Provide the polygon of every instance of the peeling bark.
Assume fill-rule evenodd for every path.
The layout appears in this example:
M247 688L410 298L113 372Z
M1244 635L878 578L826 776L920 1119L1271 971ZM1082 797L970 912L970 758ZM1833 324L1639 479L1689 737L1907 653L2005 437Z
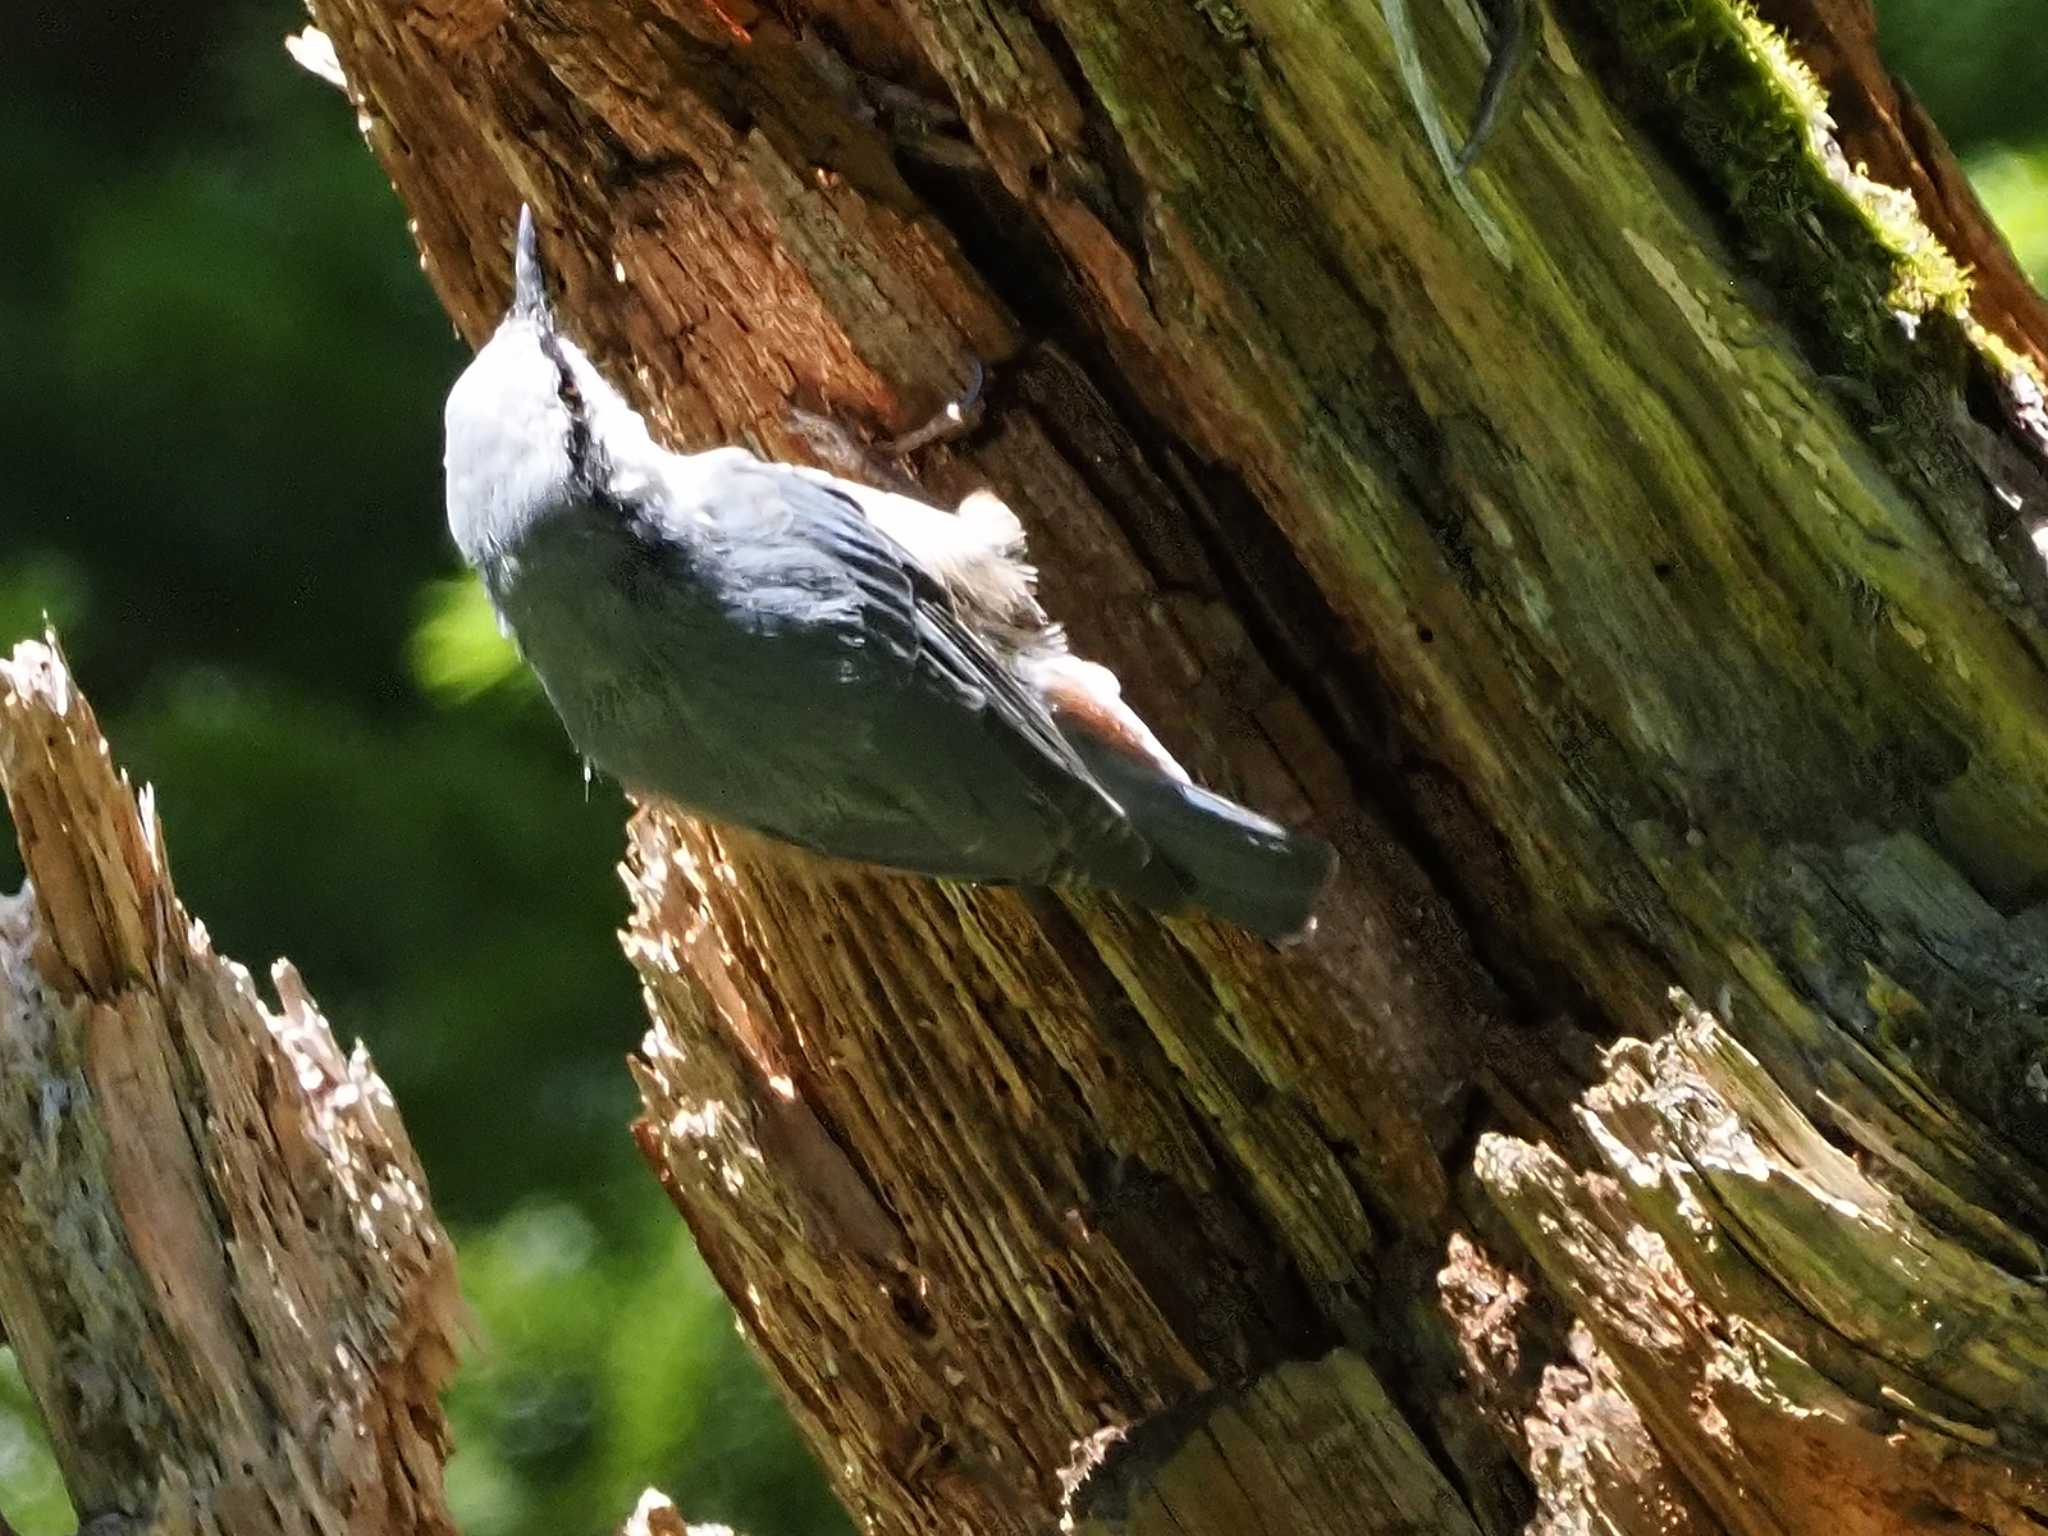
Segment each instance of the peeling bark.
M1854 170L1740 15L1716 0L1574 0L1542 16L1520 107L1469 179L1444 174L1482 70L1475 11L1323 0L828 0L763 9L742 0L312 0L373 146L411 213L429 279L473 341L499 318L516 200L539 212L572 325L671 442L807 454L792 405L894 439L990 369L983 424L908 466L935 499L991 485L1020 511L1053 609L1202 779L1336 837L1347 863L1318 944L1283 957L1211 926L772 861L649 806L632 823L630 940L656 1023L640 1063L643 1146L851 1509L880 1532L1099 1530L1610 1530L2021 1527L2035 1509L2048 1068L2042 891L2048 888L2048 585L2032 538L2048 491L2024 376L1982 350L1927 231ZM1722 1022L1602 1054L1602 1043L1665 1032L1673 984L1711 1001Z
M1954 1530L1958 1521L2003 1534L2035 1531L2048 1515L2048 1469L2041 1464L2048 1306L2033 1244L1979 1209L1980 1228L1943 1229L1836 1149L1715 1021L1689 1006L1683 1025L1653 1046L1626 1040L1611 1051L1609 1079L1589 1093L1580 1115L1605 1170L1576 1172L1553 1151L1503 1137L1482 1140L1476 1164L1543 1270L1606 1353L1636 1410L1729 1532Z
M95 1536L439 1535L453 1531L441 1495L447 1434L437 1399L452 1367L461 1311L448 1240L428 1207L424 1177L386 1089L361 1048L345 1057L287 961L273 969L277 1007L264 1003L244 968L220 957L171 889L162 833L146 789L137 803L54 648L25 642L0 669L0 770L30 885L0 906L0 1320L38 1407L83 1530Z

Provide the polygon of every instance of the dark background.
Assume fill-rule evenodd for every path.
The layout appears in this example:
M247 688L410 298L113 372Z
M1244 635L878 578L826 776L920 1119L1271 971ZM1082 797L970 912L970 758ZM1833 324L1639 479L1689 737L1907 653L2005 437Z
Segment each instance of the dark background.
M772 1536L846 1531L622 1127L636 1106L621 1061L643 1030L635 986L617 950L621 800L608 785L585 790L579 764L459 572L443 523L438 467L441 398L466 357L420 275L399 205L357 137L344 99L287 61L280 39L306 20L287 0L14 1L0 50L0 646L54 619L124 763L158 788L180 890L226 952L261 973L274 955L293 956L343 1039L365 1038L398 1096L461 1252L463 1282L484 1327L453 1396L452 1501L467 1536L578 1536L612 1529L650 1482L670 1492L689 1516ZM2048 53L2033 0L1883 0L1888 52L1944 125L2038 279L2048 276ZM25 1536L74 1529L5 1350L0 1351L0 1507ZM0 889L19 882L11 847L0 840Z

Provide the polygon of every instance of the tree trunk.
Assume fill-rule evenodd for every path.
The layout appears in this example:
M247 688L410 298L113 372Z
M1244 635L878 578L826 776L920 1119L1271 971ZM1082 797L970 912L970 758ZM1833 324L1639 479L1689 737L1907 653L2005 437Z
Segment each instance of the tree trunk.
M24 642L0 666L0 778L30 881L0 905L0 1325L18 1358L85 1536L453 1536L442 1488L449 1436L439 1403L465 1325L449 1241L430 1208L424 1177L385 1085L360 1046L345 1058L288 960L274 965L275 1012L177 900L149 790L134 795L54 645ZM725 1526L687 1525L667 1497L647 1489L621 1536L734 1536Z
M811 0L310 0L450 314L481 341L504 307L515 202L534 203L571 325L674 443L812 452L792 405L885 438L924 420L988 365L987 416L908 466L936 499L992 485L1025 519L1047 600L1201 779L1335 835L1347 863L1314 946L1284 955L1206 924L751 858L652 806L632 825L630 953L649 984L642 1143L855 1516L877 1532L1380 1531L2031 1530L2048 1519L2048 1263L2048 950L2048 586L2033 539L2044 502L2039 386L2014 367L2048 332L1936 141L1904 131L1857 5L1811 0L1791 20L1837 49L1824 64L1865 159L1945 188L1944 233L1997 283L1994 342L1910 200L1849 168L1809 76L1730 0L1570 0L1536 18L1520 103L1471 177L1448 173L1482 70L1479 15L1453 0Z
M273 968L277 1010L260 1001L245 969L219 956L171 889L162 833L146 790L138 804L54 648L26 642L0 668L0 770L30 885L0 907L0 1327L15 1351L86 1536L435 1536L453 1532L441 1493L448 1434L439 1407L462 1319L450 1245L427 1203L424 1177L384 1085L361 1049L345 1057L287 961Z

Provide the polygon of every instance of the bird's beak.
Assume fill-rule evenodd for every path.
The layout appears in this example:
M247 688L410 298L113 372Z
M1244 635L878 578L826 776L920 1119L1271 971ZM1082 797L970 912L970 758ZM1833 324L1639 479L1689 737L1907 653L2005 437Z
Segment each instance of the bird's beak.
M547 293L546 276L540 260L536 225L530 205L522 204L515 243L514 290L511 311L514 316L547 325L552 322Z

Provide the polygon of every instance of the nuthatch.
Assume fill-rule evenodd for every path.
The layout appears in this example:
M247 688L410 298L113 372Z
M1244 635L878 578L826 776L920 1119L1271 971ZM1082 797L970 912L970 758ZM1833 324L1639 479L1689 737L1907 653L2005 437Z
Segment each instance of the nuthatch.
M766 461L737 446L684 455L657 446L642 419L558 327L548 300L531 210L521 210L513 303L503 323L455 384L446 406L446 507L453 536L582 754L631 790L816 854L930 876L993 884L1102 886L1157 912L1208 911L1281 942L1304 936L1337 861L1331 847L1195 786L1127 704L1109 671L1075 656L1038 604L1017 518L993 495L975 494L953 513L808 468Z

